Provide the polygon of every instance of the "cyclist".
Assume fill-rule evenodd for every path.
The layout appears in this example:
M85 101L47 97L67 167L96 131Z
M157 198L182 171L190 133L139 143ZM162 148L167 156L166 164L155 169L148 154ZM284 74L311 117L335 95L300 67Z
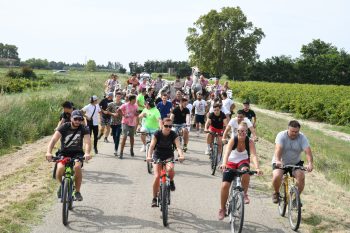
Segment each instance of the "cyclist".
M262 172L259 168L259 163L256 154L256 150L255 146L254 141L250 139L247 135L247 127L246 123L242 122L238 128L238 136L231 138L226 148L227 148L224 154L223 161L221 167L224 171L223 174L223 180L221 188L221 200L219 213L218 220L223 220L226 212L225 205L227 201L232 180L233 180L235 175L232 170L225 170L227 168L243 170L249 170L250 158L251 157L254 163L258 175L262 175ZM250 201L247 193L249 188L250 175L245 173L241 178L242 185L244 193L244 203L249 205Z
M61 139L61 145L60 154L65 157L72 157L76 158L74 167L75 175L75 185L76 191L74 195L77 201L82 201L83 198L80 192L81 185L82 181L82 172L81 168L84 163L76 156L84 156L86 160L90 160L91 141L90 139L89 128L82 125L82 121L84 120L83 114L78 110L74 110L71 115L71 122L68 122L60 126L55 132L51 140L48 145L46 156L47 161L52 161L52 151L57 141ZM56 178L60 185L65 171L65 161L64 159L57 164ZM61 190L59 189L57 193L60 199ZM83 142L85 145L85 155L83 149Z
M118 108L123 104L121 98L122 100L122 95L120 92L116 92L115 97L115 101L108 104L107 111L110 113L111 117L111 123L112 133L114 144L114 155L117 156L118 156L118 151L120 139L121 131L122 131L121 122L122 118L121 114L118 113Z
M153 134L158 130L161 128L162 121L161 120L161 116L159 111L155 106L154 101L150 98L148 98L145 102L145 107L139 116L139 121L142 121L142 118L146 118L145 119L141 128L136 131L146 132L145 133ZM140 151L145 153L146 149L146 135L141 134L141 140L143 144Z
M228 125L223 135L224 141L227 137L230 129L231 131L231 138L232 138L238 134L238 127L241 122L245 122L246 123L248 128L252 133L253 137L252 138L255 142L257 139L257 138L255 130L252 124L248 118L244 117L244 115L243 110L238 110L237 113L237 117L233 118L229 121Z
M242 109L245 116L246 117L252 122L254 129L256 129L256 119L257 121L256 115L254 111L250 109L250 102L249 100L245 100L243 103L244 108ZM252 135L251 134L251 132L249 129L248 131L248 136Z
M202 99L202 94L201 92L197 92L197 99L198 100L194 101L193 106L195 109L195 118L197 134L197 138L199 135L199 124L201 124L201 131L203 131L205 124L205 112L207 104L205 100Z
M128 98L128 102L123 104L118 110L119 114L123 115L122 120L122 133L123 135L121 145L119 158L122 159L123 157L123 153L127 137L128 135L130 139L130 155L134 157L133 145L134 147L134 140L135 128L138 124L138 110L137 112L138 107L136 104L136 96L134 95L129 95Z
M290 172L292 176L296 178L296 185L300 194L303 191L305 183L305 176L303 171L299 169L293 170L292 169L284 171L279 168L283 165L290 165L303 166L304 161L301 160L301 153L303 150L306 154L306 157L308 161L308 164L306 168L309 173L313 170L313 158L311 149L308 140L305 135L300 132L301 127L299 122L295 120L291 120L288 125L288 129L278 133L275 140L275 150L272 162L273 174L272 183L274 190L273 196L272 197L273 203L278 203L279 191L282 179L284 172Z
M226 116L221 110L221 105L217 103L215 103L213 107L213 112L209 114L208 118L205 125L205 131L208 131L218 133L218 152L220 155L222 148L222 134L227 124L227 120ZM207 136L207 149L205 153L206 154L210 154L211 149L213 141L213 137L212 135L208 133Z
M174 124L175 133L176 132L177 132L181 129L183 130L183 134L184 142L183 151L186 152L189 139L189 133L187 127L190 126L190 112L188 108L186 107L187 105L188 100L186 98L182 98L178 107L174 108L173 112L172 112L170 117Z
M152 139L147 157L147 161L151 162L152 160L156 161L161 159L162 161L174 158L174 153L173 146L175 143L179 156L179 160L181 163L184 159L184 155L181 149L179 140L178 136L175 132L171 130L172 128L172 120L169 118L165 118L163 121L163 125L161 130L156 131ZM159 191L159 183L161 168L161 166L157 164L154 164L154 171L153 192L152 207L157 207L157 195ZM175 175L174 167L174 163L169 163L167 167L169 173L170 179L170 187L171 191L175 191L174 175ZM153 154L153 159L151 158Z

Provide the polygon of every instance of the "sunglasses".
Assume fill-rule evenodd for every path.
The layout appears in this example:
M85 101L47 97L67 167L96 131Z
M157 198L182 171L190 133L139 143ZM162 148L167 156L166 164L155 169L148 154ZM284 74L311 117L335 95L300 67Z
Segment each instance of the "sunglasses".
M174 126L172 125L162 125L166 128L172 128Z
M79 118L73 118L74 121L83 121L83 118L77 117Z
M238 133L248 132L246 130L238 130Z

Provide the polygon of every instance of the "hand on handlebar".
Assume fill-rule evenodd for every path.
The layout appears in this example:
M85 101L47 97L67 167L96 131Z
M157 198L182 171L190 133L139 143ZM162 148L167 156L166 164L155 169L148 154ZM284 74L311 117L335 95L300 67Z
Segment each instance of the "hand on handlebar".
M277 168L282 168L283 166L282 162L281 161L277 161L276 160L275 165Z
M178 157L179 162L181 163L185 160L184 156L179 156L181 157Z
M260 169L256 169L256 170L258 176L262 176L263 174L263 173Z
M85 153L84 156L85 160L87 161L91 159L91 155L87 153Z
M221 164L220 167L221 170L225 170L227 167L227 165L225 164Z
M46 159L49 163L50 162L53 160L53 155L50 153L46 153Z
M154 160L150 157L147 157L146 160L148 162L152 162Z
M309 172L312 172L313 168L313 164L311 163L310 163L306 166L306 170Z

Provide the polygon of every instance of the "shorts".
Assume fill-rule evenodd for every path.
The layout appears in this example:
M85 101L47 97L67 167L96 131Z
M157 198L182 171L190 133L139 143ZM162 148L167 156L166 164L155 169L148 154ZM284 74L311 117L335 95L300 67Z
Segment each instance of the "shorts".
M235 175L234 171L228 169L223 172L223 177L222 181L224 182L228 182L231 183L235 177ZM249 164L249 160L243 160L241 161L233 167L231 167L229 168L237 169L241 170L243 167L247 167L250 168Z
M196 113L195 118L195 122L198 123L204 124L205 122L205 116L203 115L197 115Z
M184 124L173 124L173 126L172 130L176 132L177 133L178 133L180 129L185 128L187 127L186 123L182 123Z
M111 124L111 118L109 117L110 118L101 117L101 126L110 126Z
M126 124L122 124L122 135L124 136L128 136L133 137L135 133L135 126L130 126Z
M174 161L174 155L165 156L161 155L163 156L157 155L154 153L153 156L153 160L155 161L159 160L163 161L173 159Z
M142 126L140 130L140 132L142 132L150 134L154 134L158 129L150 129L146 127Z
M218 129L211 126L209 127L209 131L220 134L221 134L225 131L222 129Z
M299 169L288 168L284 168L286 169L282 169L284 170L284 174L289 173L292 178L293 176L293 170L297 170ZM294 165L296 166L303 166L304 162L305 161L300 161L296 164ZM276 167L276 163L274 163L272 164L272 168L273 170L277 169L281 169L282 168Z

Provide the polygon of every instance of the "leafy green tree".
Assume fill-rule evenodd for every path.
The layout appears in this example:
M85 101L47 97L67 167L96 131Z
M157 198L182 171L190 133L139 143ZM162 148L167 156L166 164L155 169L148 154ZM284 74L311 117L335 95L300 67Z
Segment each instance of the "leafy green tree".
M85 67L86 71L90 71L93 72L97 70L96 62L93 60L88 60L86 65Z
M253 26L252 22L247 21L247 18L239 7L223 7L220 13L213 9L207 14L202 16L194 23L194 27L188 29L189 34L186 38L187 47L190 54L190 64L199 66L200 69L218 76L225 74L231 77L243 77L245 71L248 65L256 61L258 57L257 51L257 46L265 35L261 29Z

